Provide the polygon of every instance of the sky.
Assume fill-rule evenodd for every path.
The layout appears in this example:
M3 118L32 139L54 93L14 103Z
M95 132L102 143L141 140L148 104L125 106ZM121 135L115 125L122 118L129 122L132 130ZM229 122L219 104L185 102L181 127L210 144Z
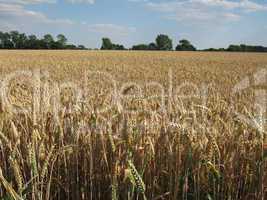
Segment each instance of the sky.
M101 45L101 37L109 37L113 43L118 43L130 47L135 44L146 43L153 42L158 34L167 34L172 38L174 46L182 39L187 39L200 49L212 47L215 48L222 47L226 47L230 44L239 44L243 43L253 45L263 45L267 46L267 0L0 0L0 31L5 31L16 30L30 34L35 34L40 37L47 33L49 33L55 36L61 33L65 34L70 43L81 44L91 48L99 48Z

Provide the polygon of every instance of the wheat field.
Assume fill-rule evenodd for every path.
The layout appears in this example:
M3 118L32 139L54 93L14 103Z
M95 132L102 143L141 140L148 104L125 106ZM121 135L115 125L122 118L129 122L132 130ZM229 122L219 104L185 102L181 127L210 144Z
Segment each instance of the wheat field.
M169 52L95 51L0 51L0 199L23 199L28 200L69 199L93 200L97 199L128 200L142 199L153 200L177 199L194 200L236 200L267 199L267 162L266 116L267 54L249 53Z

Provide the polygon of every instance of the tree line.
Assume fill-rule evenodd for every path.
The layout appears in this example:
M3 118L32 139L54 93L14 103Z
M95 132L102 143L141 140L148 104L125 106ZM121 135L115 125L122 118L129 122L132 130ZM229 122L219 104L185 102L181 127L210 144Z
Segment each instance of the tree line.
M24 33L19 33L18 31L2 32L0 30L0 49L73 49L84 50L88 49L83 45L79 45L69 44L67 39L65 35L61 34L57 35L55 39L51 34L47 34L40 38L35 35L27 35ZM148 44L141 44L133 45L129 50L147 50L152 51L156 50L167 51L171 51L174 49L177 51L197 51L197 48L188 40L184 39L180 40L178 44L174 48L172 39L167 35L161 34L156 37L155 41ZM212 48L201 50L204 51L218 51L241 52L267 52L267 47L261 46L254 46L242 44L240 45L231 45L227 48L220 48L218 49ZM101 50L128 50L127 48L120 44L115 44L108 38L102 38Z
M168 51L172 51L173 49L173 43L171 39L170 39L168 35L161 34L156 37L155 42L152 42L148 44L141 44L135 45L129 50L147 50L151 51L155 50ZM217 48L219 49L212 48L201 50L202 51L216 51L237 52L267 52L267 47L261 46L255 46L242 44L240 45L231 45L230 44L228 48ZM176 51L197 51L197 48L193 45L192 45L190 41L185 39L181 39L175 48ZM101 49L104 50L124 50L127 49L122 46L124 45L117 45L119 44L114 45L109 38L103 38L102 42L102 46ZM117 47L120 46L120 48Z
M229 45L229 46L227 49L223 48L216 49L214 48L206 49L203 51L221 51L238 52L267 52L267 47L261 46L255 46L249 45L242 44L238 45Z
M132 46L133 47L129 49L131 50L154 50L169 51L173 50L173 44L172 39L170 39L168 35L161 34L159 35L158 35L154 42L152 42L148 44L140 44ZM109 38L104 38L103 37L102 42L101 50L126 50L126 49L123 45L113 44ZM182 40L180 40L178 45L176 46L175 50L180 51L195 51L197 50L188 40L184 39Z
M81 45L76 46L76 45L67 43L68 39L62 34L58 34L55 40L51 34L45 34L42 38L39 38L35 35L27 35L24 33L20 33L17 31L5 32L1 32L0 30L0 49L86 49L85 46Z

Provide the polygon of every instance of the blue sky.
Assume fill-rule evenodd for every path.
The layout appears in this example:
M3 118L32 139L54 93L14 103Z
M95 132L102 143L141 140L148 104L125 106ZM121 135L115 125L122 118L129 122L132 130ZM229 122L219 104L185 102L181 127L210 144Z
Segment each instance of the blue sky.
M83 44L90 48L100 47L102 37L110 37L113 42L123 44L128 47L134 44L152 42L159 33L168 34L173 40L175 46L180 39L186 38L199 48L216 47L226 47L231 43L238 44L242 43L259 45L259 44L267 46L267 0L0 0L0 31L18 30L30 34L34 34L41 36L46 33L50 33L56 35L63 32L68 38L70 42L77 44Z

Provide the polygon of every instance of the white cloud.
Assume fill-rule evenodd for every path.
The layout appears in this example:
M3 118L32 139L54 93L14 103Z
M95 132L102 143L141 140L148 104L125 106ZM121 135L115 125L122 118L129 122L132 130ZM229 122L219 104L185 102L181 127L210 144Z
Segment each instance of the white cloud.
M0 0L0 2L12 4L21 4L23 5L34 4L51 3L56 3L59 1L57 0ZM95 2L95 0L64 0L67 2L75 4L76 3L83 3L94 4Z
M236 21L240 20L241 16L236 14L230 13L225 13L224 12L223 17L232 21Z
M161 12L173 12L175 11L182 6L183 2L170 2L158 3L154 3L150 2L146 4L147 7L153 10Z
M130 2L148 2L150 0L127 0Z
M175 14L167 16L165 18L178 21L179 22L184 21L188 21L192 22L192 25L195 22L212 22L216 23L220 21L221 22L226 21L224 22L235 21L239 21L241 17L241 16L236 14L230 13L223 13L211 12L207 13L200 10L195 9L194 11L193 9L189 12L191 13L180 13L178 12Z
M85 3L94 4L95 2L95 0L67 0L68 2L73 3Z
M267 11L267 5L264 5L258 4L254 2L246 0L243 0L240 4L240 8L243 8L247 10L248 11Z
M146 7L152 10L159 12L165 13L164 18L173 19L179 21L185 20L206 21L210 20L214 21L218 20L220 21L224 20L231 21L237 21L241 18L241 14L245 12L259 11L263 11L267 10L267 5L259 4L249 0L240 0L236 1L224 0L185 0L183 1L175 1L161 2L157 3L151 2L146 3Z
M267 5L258 4L252 1L246 0L237 1L219 0L188 0L184 1L175 1L160 3L153 3L151 2L147 3L147 7L149 7L152 9L163 12L169 12L174 11L182 5L194 7L194 6L201 7L215 7L227 9L239 9L249 11L262 11L267 10Z
M56 0L0 0L0 4L2 1L3 3L16 4L25 4L23 5L29 4L33 4L48 3L56 3Z
M133 27L126 27L118 25L112 24L93 24L88 26L88 30L91 32L93 32L108 36L127 36L132 33L136 31L137 30Z
M227 9L240 9L248 11L258 11L267 10L267 6L265 5L259 4L249 0L232 1L226 0L190 0L194 3L200 4L208 6L212 6L221 7Z
M0 30L6 32L11 30L15 30L16 28L17 27L12 24L4 21L1 21L0 19L1 24L0 22Z
M44 24L61 24L70 25L75 23L68 19L52 19L48 17L44 14L40 12L29 10L24 7L24 5L16 4L12 4L0 3L0 24L4 23L8 24L8 23L12 24L13 28L16 24L19 25L21 21L29 23Z

